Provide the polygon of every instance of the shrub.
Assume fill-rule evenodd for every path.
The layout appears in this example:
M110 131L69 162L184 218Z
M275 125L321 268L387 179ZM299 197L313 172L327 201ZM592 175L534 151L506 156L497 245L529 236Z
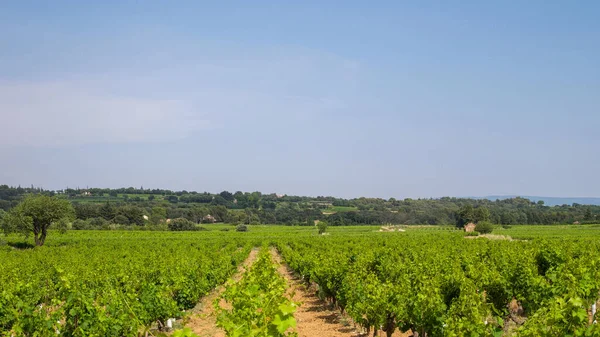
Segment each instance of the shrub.
M92 218L88 220L90 227L94 228L95 229L99 229L106 225L107 223L107 222L104 218L98 217L96 218Z
M246 225L242 224L236 226L236 231L239 232L246 232L248 231L248 227Z
M174 231L191 231L195 230L195 223L187 219L183 218L175 218L177 219L172 219L170 223L168 225L169 230Z
M490 222L484 221L482 221L477 224L475 228L475 231L480 233L483 234L488 234L492 232L493 230L493 226Z
M318 233L321 234L325 233L327 229L328 225L329 224L325 221L321 220L317 225L318 229Z
M475 231L476 232L467 232L466 231L465 236L469 237L474 236L479 236L480 233Z
M127 225L129 224L129 220L126 216L119 214L113 218L112 222L116 224Z
M81 219L76 219L72 224L72 229L77 230L83 230L88 228L88 226L87 222Z

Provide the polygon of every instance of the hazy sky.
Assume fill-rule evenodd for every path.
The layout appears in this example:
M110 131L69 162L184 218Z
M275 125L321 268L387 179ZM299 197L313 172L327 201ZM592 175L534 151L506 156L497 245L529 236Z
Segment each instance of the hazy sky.
M425 197L512 194L558 196L599 196L600 184L600 1L213 1L29 1L0 1L0 184L41 186L45 188L136 186L218 192L222 190L258 191L308 195L395 197Z

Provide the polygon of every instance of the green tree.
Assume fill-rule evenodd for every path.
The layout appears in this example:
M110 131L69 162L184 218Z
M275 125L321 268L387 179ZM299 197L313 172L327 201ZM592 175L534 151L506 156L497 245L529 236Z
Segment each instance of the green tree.
M118 214L120 215L116 215L112 220L112 223L117 224L124 225L128 225L130 224L129 220L126 216L122 215Z
M14 232L23 234L27 236L31 233L33 233L35 244L42 247L46 239L49 227L60 222L72 221L75 217L75 212L70 202L66 200L43 195L28 195L22 202L12 209L9 212L4 218L3 224L4 232L9 233Z
M81 219L85 220L87 219L96 217L100 216L99 212L100 210L100 206L99 208L97 204L85 203L74 203L73 206L75 210L77 219Z
M261 197L261 193L259 192L253 192L246 197L246 201L249 208L250 207L258 210Z
M102 217L106 220L110 220L114 218L116 214L116 210L110 202L106 202L102 207L100 207L99 213L101 217Z
M213 206L209 208L211 213L215 218L217 222L224 222L227 217L227 212L228 214L227 208L221 205L217 206Z
M468 204L460 208L457 214L456 221L457 219L457 226L462 228L469 223L473 223L477 224L478 222L489 221L490 217L490 212L488 208L482 206L475 208L472 205Z
M152 211L150 218L150 222L155 225L159 223L167 218L167 212L165 208L163 207L154 207L153 206Z
M325 233L327 229L328 225L329 224L325 221L321 220L322 221L319 221L317 225L318 229L318 233L321 234Z
M275 202L265 201L262 204L262 209L275 210L277 206L277 204Z
M121 206L116 213L124 216L128 218L130 224L141 226L145 225L144 224L144 220L143 216L144 214L144 210L139 207L132 205L124 205L126 206Z
M101 229L108 224L108 221L103 218L99 217L95 218L92 218L88 220L89 225L94 229Z
M224 198L220 195L215 195L212 200L211 203L213 205L224 205L224 206L228 204L229 202Z
M477 223L487 221L489 221L490 217L490 211L485 207L479 207L474 209L474 222Z
M462 207L461 207L457 214L456 218L457 222L457 226L462 228L463 227L467 224L475 221L475 214L473 206L469 204L466 205Z
M76 219L72 224L72 229L77 230L83 230L88 228L88 223L84 220L80 219Z
M585 211L584 216L584 220L589 221L593 220L594 218L593 214L590 208L587 208Z
M231 193L227 191L224 191L218 194L226 200L232 202L234 199L234 195Z

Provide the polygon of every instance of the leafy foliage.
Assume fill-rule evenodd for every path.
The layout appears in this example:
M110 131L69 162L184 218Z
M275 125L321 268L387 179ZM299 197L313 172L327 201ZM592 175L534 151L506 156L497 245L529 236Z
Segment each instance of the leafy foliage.
M37 194L39 195L28 195L22 202L12 209L9 212L4 218L2 222L5 233L16 232L24 234L26 236L33 233L35 244L42 247L46 239L49 227L54 224L62 223L62 229L66 228L65 223L75 217L75 211L68 201L49 196Z
M185 328L181 330L177 330L173 332L172 337L199 337L198 335L194 334L190 328Z
M461 233L442 235L424 232L419 234L379 237L375 236L355 237L348 236L313 238L279 241L278 246L288 264L307 282L317 282L321 296L339 307L367 331L381 327L389 337L396 330L417 332L421 336L499 336L505 326L514 320L520 336L597 336L599 326L588 317L593 302L600 299L600 244L595 240L568 242L562 240L526 242L479 240L465 240ZM523 308L523 313L514 314L509 308L513 301Z
M257 223L294 225L303 224L311 225L307 220L325 220L332 226L375 224L411 224L456 225L461 227L470 222L488 221L503 225L536 224L564 224L600 222L600 205L583 205L579 204L548 206L541 202L535 202L519 197L502 200L473 199L444 197L437 199L398 199L366 198L345 199L323 196L313 197L266 194L258 192L223 192L216 194L203 192L134 188L107 189L103 188L67 189L56 191L48 191L37 188L25 188L0 185L0 209L8 210L17 205L27 193L54 195L72 202L78 219L86 220L98 217L122 225L134 225L144 228L148 223L157 225L165 220L183 217L195 223L208 222L204 218L210 214L219 222L253 224ZM116 215L121 215L128 220L116 220ZM143 215L149 216L149 221L144 220Z
M93 336L136 337L142 335L153 326L165 327L167 319L182 317L183 311L193 308L200 299L217 285L222 283L236 270L239 263L246 258L250 248L247 242L233 239L223 239L216 235L201 239L187 239L178 233L163 232L158 236L151 236L138 232L121 232L114 236L104 235L91 240L89 236L60 236L61 244L17 253L0 249L0 336Z
M328 225L328 223L326 221L322 220L323 221L319 221L317 225L318 229L318 233L320 234L324 234L326 232Z
M488 234L492 232L494 228L492 224L488 221L483 221L476 224L475 231L480 233L483 234Z
M286 295L286 282L278 272L271 259L268 249L262 248L256 262L239 283L229 283L222 297L231 308L221 307L219 303L220 299L215 300L215 306L218 312L217 325L225 330L228 337L270 337L297 336L297 334L291 331L296 325L296 321L293 316L297 306Z
M168 226L169 230L174 231L191 231L195 229L195 224L192 222L184 218L179 218L171 220L168 224Z
M271 244L276 246L289 266L307 283L316 283L319 295L347 313L355 322L366 330L382 329L389 335L398 331L418 332L420 336L500 336L504 327L511 326L516 336L598 336L600 313L592 314L592 305L600 299L600 226L575 227L516 226L510 231L526 236L527 240L465 240L462 232L426 228L390 233L373 232L373 228L328 228L331 235L317 236L313 227L260 227L249 233L224 232L216 230L199 233L118 231L102 232L71 231L65 235L51 235L44 247L32 249L15 245L12 236L7 237L7 244L0 247L0 336L142 336L153 326L164 327L167 318L179 318L204 295L227 279L253 246ZM228 284L224 297L227 304L218 310L222 326L233 336L293 335L293 305L267 251L263 248L254 267L238 282Z

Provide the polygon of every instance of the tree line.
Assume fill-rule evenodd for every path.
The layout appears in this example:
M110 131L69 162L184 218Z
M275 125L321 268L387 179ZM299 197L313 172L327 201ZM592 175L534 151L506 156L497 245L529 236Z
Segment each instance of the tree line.
M600 206L578 204L554 206L547 206L541 201L535 202L522 198L499 200L475 199L446 197L434 199L405 199L359 198L349 199L321 196L316 197L269 194L258 192L227 192L214 193L135 188L104 189L92 188L51 191L33 187L24 188L0 185L0 209L7 211L16 206L28 194L41 194L67 200L73 205L77 228L106 228L112 224L141 227L164 224L170 219L184 218L194 223L220 222L239 224L263 224L314 225L314 220L327 220L330 226L374 224L409 224L452 225L462 226L469 222L476 222L480 219L502 225L535 224L546 225L555 224L592 223L600 221Z

